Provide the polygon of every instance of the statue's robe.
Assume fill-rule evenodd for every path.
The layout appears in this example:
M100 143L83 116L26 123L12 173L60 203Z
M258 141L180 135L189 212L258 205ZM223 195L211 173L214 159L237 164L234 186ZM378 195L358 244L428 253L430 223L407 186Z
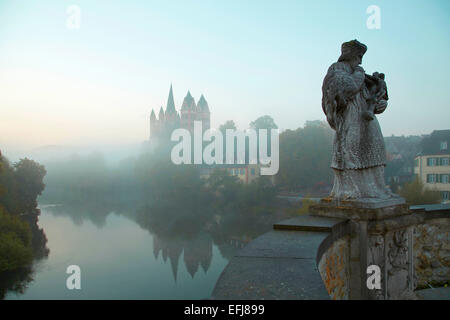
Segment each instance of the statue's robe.
M388 198L392 196L391 192L386 188L384 181L384 167L386 163L386 154L384 140L377 118L371 121L364 119L362 115L368 108L367 101L370 97L370 93L365 83L365 72L360 66L354 72L348 63L338 62L331 65L324 80L322 89L323 93L322 102L322 107L327 117L327 121L335 131L331 166L335 172L335 181L331 196L339 198ZM376 101L375 113L380 113L384 111L387 105L385 100Z

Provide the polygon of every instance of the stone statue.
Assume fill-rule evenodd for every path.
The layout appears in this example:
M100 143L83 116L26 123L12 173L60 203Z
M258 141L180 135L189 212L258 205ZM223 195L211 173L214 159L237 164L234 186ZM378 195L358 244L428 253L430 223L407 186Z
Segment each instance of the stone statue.
M332 160L331 166L335 174L334 185L330 197L341 200L352 199L388 199L396 197L385 184L384 175L384 167L386 163L386 155L383 135L375 115L384 112L387 106L388 97L384 74L375 72L371 75L367 75L361 66L362 58L368 48L357 40L353 40L342 44L342 53L337 62L330 66L323 82L322 93L322 107L328 122L335 131Z
M331 166L334 172L334 183L330 197L324 198L318 203L310 207L311 215L315 216L345 219L350 231L348 242L350 248L347 262L349 266L349 299L413 299L416 282L415 271L413 227L422 218L412 214L404 199L396 195L385 185L384 170L386 163L386 154L384 140L376 115L386 111L388 96L384 73L375 72L369 76L360 65L367 49L365 45L356 40L342 43L342 53L337 62L330 66L323 82L322 91L322 107L329 124L335 131ZM376 264L381 270L381 280L380 287L370 291L367 285L367 267Z

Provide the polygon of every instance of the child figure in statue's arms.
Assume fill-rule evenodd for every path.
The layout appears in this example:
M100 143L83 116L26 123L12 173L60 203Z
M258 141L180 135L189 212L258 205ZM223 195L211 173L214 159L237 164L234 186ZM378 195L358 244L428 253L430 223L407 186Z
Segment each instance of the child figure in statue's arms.
M388 96L386 83L384 80L386 76L382 73L375 72L371 75L365 75L365 82L370 93L370 97L367 102L368 109L362 113L364 119L370 121L374 119L374 115L375 109L378 104L387 105Z

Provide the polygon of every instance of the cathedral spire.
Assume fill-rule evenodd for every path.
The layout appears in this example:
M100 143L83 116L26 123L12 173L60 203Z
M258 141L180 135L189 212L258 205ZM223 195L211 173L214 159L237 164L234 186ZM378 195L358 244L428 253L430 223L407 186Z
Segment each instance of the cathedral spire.
M154 111L153 108L150 116L151 121L152 120L156 120L156 116Z
M159 114L159 121L164 121L165 119L164 111L162 106L161 106Z
M166 108L166 115L169 114L176 114L176 112L174 100L173 93L172 84L171 84L168 98Z
M197 104L201 112L209 113L209 107L207 102L203 95L204 94L202 94Z
M195 101L190 92L189 90L186 96L183 101L183 103L181 109L182 110L195 110L196 106Z

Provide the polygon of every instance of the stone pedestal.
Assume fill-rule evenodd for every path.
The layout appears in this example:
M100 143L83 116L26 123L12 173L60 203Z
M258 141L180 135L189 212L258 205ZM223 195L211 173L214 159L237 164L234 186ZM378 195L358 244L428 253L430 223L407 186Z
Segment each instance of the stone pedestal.
M348 219L351 227L351 234L349 243L350 249L350 286L349 299L413 299L415 296L413 292L416 286L414 267L413 244L413 238L414 226L420 222L421 216L412 213L401 197L386 200L366 199L339 201L329 198L322 199L320 203L311 207L311 215L317 216ZM367 280L371 274L367 274L367 267L376 264L381 270L381 289L368 289Z

